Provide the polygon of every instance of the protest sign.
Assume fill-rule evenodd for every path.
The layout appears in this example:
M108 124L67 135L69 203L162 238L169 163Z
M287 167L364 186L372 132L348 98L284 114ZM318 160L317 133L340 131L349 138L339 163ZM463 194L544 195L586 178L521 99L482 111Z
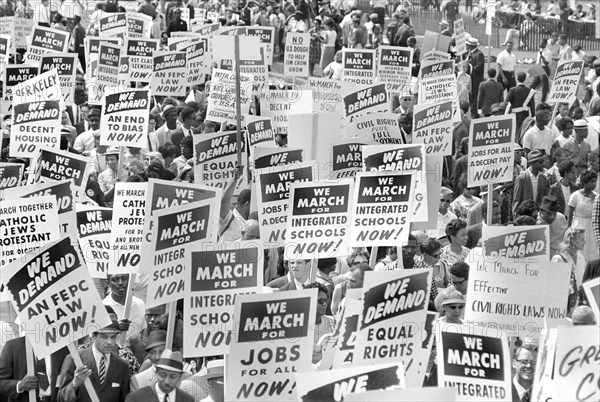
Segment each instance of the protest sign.
M123 146L140 148L144 148L147 144L148 126L148 117L150 109L150 94L148 89L130 89L129 90L113 94L105 95L100 122L100 145L106 145Z
M271 118L265 117L258 117L251 115L244 115L244 121L246 128L247 143L251 151L255 146L263 147L272 147L276 146Z
M375 50L371 49L354 49L342 48L343 81L352 82L359 85L370 85L374 83L375 79Z
M289 114L312 113L312 95L310 91L302 90L264 90L259 93L261 116L270 117L272 121L273 128L275 134L288 134L288 130L289 126L288 119Z
M111 275L118 274L138 274L140 267L141 252L141 247L144 230L146 197L147 183L139 183L117 182L114 189L113 216L110 239L110 246L112 258L109 261L108 270Z
M170 208L202 200L211 199L216 202L221 199L221 192L218 188L183 182L173 182L150 178L148 181L148 187L146 193L145 218L142 246L142 251L140 269L140 273L149 273L152 262L152 254L151 250L152 236L152 218L155 211L166 208Z
M549 239L549 226L544 225L540 226L486 226L482 227L483 256L489 261L496 261L502 258L507 258L524 263L530 262L535 263L550 262Z
M0 35L11 38L15 38L15 21L16 17L12 16L4 16L0 18ZM10 45L8 48L8 53L12 55L15 51L16 47L15 41L11 41Z
M415 360L420 357L422 339L421 332L426 321L432 275L429 269L412 269L365 273L363 288L363 303L356 335L356 345L354 349L353 365L361 366L377 363L389 363L401 361L406 372L417 368Z
M65 31L50 28L37 25L34 28L28 44L27 50L24 56L25 63L39 63L42 55L49 53L66 53L68 49L70 34Z
M313 99L313 110L316 112L326 111L327 112L343 111L342 88L349 88L352 84L344 81L340 81L324 78L308 77L307 90L312 91Z
M360 172L356 174L357 182L356 189L354 193L352 221L350 233L352 246L394 246L404 244L408 238L408 227L413 206L415 174L407 174L399 172Z
M182 297L185 289L186 273L191 271L191 251L201 249L203 242L215 242L217 238L217 218L219 211L215 207L214 200L209 199L155 211L152 217L152 234L151 249L153 257L146 303L146 307L152 307L176 301Z
M66 104L73 104L74 100L75 84L75 79L77 71L78 59L78 55L74 53L53 53L46 55L42 55L40 63L40 73L44 73L53 69L57 69L58 76L63 98Z
M286 36L284 59L284 66L283 75L289 77L309 77L309 56L310 34L292 32L288 32Z
M231 123L235 124L237 122L236 101L238 94L236 88L236 82L237 78L235 72L221 69L213 69L207 107L206 118L208 120L220 123ZM242 114L246 114L249 112L252 77L246 74L240 74L239 78L240 84L240 98Z
M419 93L419 103L436 103L457 99L457 88L456 77L454 73L454 60L443 60L441 61L429 61L423 62L420 70Z
M76 207L78 234L78 238L81 251L91 277L94 278L107 278L109 260L111 256L110 247L110 238L113 212L112 208L106 208L98 207L82 204L77 204Z
M552 328L564 322L567 311L571 267L566 263L523 263L505 259L491 261L481 258L470 264L468 287L469 298L465 310L465 319L481 326L499 328L509 335L520 336L536 334L544 327Z
M22 157L29 158L43 147L55 148L59 148L60 144L61 128L61 108L60 101L56 100L40 101L13 104L13 123L11 129L11 138L9 150L10 157Z
M13 104L18 104L22 103L39 101L60 100L62 96L57 70L53 68L53 70L37 75L34 77L23 82L18 83L12 87Z
M45 183L16 187L0 192L0 198L9 199L37 197L51 195L56 196L58 208L58 214L60 229L60 235L63 236L67 235L74 236L77 234L75 210L74 205L73 184L72 180L62 180L57 182Z
M473 119L471 122L468 149L468 186L473 187L491 184L508 182L513 180L514 157L515 115L492 116L487 118Z
M186 69L187 73L186 78L187 86L190 87L194 85L199 85L204 83L206 79L206 75L210 73L210 54L208 50L208 38L203 38L195 42L180 44L177 45L177 51L181 51L186 52Z
M597 279L587 281L582 284L585 294L588 300L590 306L594 312L597 321L600 321L600 278L595 278Z
M584 71L584 60L571 60L570 58L566 60L560 60L556 69L555 75L551 85L547 101L549 103L554 103L558 102L570 104L574 99L576 99L578 87L582 74Z
M346 140L342 140L334 143L332 146L332 179L340 179L344 177L354 177L357 172L362 171L362 145L373 144L373 143L369 141L356 138Z
M186 52L155 51L153 59L154 61L154 67L150 82L151 92L153 96L185 96L186 88Z
M31 171L28 180L29 184L54 182L69 179L73 179L74 189L74 196L76 201L84 200L89 174L88 167L89 159L72 153L56 149L42 148L38 157L34 159L35 170Z
M346 396L352 394L358 394L373 390L380 390L390 388L404 388L404 372L402 364L393 363L329 370L325 376L322 372L309 372L296 374L299 401L306 402L328 402L341 401L345 400Z
M512 386L511 369L512 363L507 338L501 331L487 331L483 328L478 327L438 322L439 331L436 331L437 349L438 383L443 386L456 388L459 401L512 401Z
M0 113L5 115L12 112L13 87L18 84L38 76L38 66L31 64L23 64L21 65L6 65L4 70L2 92L2 100L0 104Z
M413 48L390 46L380 46L378 49L378 53L377 79L381 82L397 84L405 84L410 83L412 71Z
M192 32L207 36L213 36L217 34L219 29L222 25L218 22L207 24L196 26L192 25ZM218 21L218 18L214 19Z
M424 382L425 375L426 375L429 368L429 360L435 339L434 334L434 324L440 314L428 311L426 315L426 320L421 331L419 331L421 342L416 346L419 351L413 351L413 355L411 363L406 369L406 387L420 387Z
M195 182L219 188L225 188L228 183L234 178L237 161L237 148L236 137L237 133L234 131L225 131L227 132L207 133L193 135L194 145L194 174Z
M141 13L136 12L126 13L127 25L127 38L150 38L151 34L152 26L152 17L148 15Z
M47 248L24 261L18 260L3 268L2 280L12 297L12 303L22 322L26 322L40 331L29 331L25 334L30 340L37 358L41 359L83 337L111 323L94 284L89 275L79 252L76 248L76 238L64 237L59 240L49 244Z
M122 38L126 36L128 32L127 17L127 13L106 13L99 19L99 37L118 37Z
M316 313L317 293L316 289L304 290L280 292L269 294L241 295L236 298L234 314L236 323L230 351L226 363L226 376L229 385L225 389L225 400L298 401L295 373L311 371L311 364Z
M342 179L335 182L296 182L291 184L290 195L291 207L288 211L285 241L285 259L308 259L331 258L349 255L349 217L351 209L351 200L353 192L353 179Z
M246 294L261 293L263 281L263 250L259 243L250 242L221 243L217 249L205 245L205 251L191 251L191 261L186 278L185 293L185 299L188 313L184 315L184 342L183 349L186 356L194 357L201 356L224 355L228 354L234 327L233 313L237 295Z
M358 327L358 323L362 307L362 301L357 299L348 298L344 303L345 303L344 309L340 325L339 335L336 348L333 364L333 368L352 367L354 355L354 350L356 346L356 338Z
M266 52L265 46L261 45L259 50L261 56L259 60L250 60L240 59L240 74L248 75L250 79L248 86L251 88L244 90L249 91L253 94L257 94L268 81L269 79L269 72L265 54Z
M12 163L0 162L0 190L19 186L23 177L24 163Z
M388 112L387 97L387 93L385 84L377 84L369 86L362 86L348 88L342 90L342 94L344 103L345 116L349 119L350 122L357 117L370 113L379 112Z
M273 56L275 40L275 27L265 26L258 27L247 27L247 36L256 36L259 38L261 45L264 45L266 52L265 51L266 61L267 65L273 65Z
M55 196L51 195L22 199L3 200L0 206L0 237L1 241L0 266L3 267L12 261L17 260L24 261L30 251L41 247L60 238L60 233L57 201Z
M278 166L261 169L256 169L258 202L258 213L260 225L261 239L265 244L275 244L282 246L285 239L285 232L287 221L289 202L288 202L290 187L292 183L297 181L306 182L314 180L315 172L313 163L309 162L304 162L286 166Z
M292 164L296 164L303 161L303 150L298 148L283 148L279 147L275 148L256 147L253 152L254 160L252 165L254 169L261 169L274 166L282 166Z
M261 60L260 48L261 48L259 37L254 36L246 36L246 27L234 27L226 26L219 28L219 34L212 37L211 51L213 60L237 60L238 56L239 60ZM237 35L239 55L235 55L236 39Z
M117 46L121 45L121 38L107 38L91 37L87 36L84 40L86 56L86 81L89 89L89 84L92 78L96 77L96 72L98 63L99 53L100 44L111 44Z
M159 49L159 39L145 39L131 38L131 37L127 39L125 47L125 54L129 59L129 74L131 81L144 82L149 82L154 67L153 52Z
M466 33L464 27L464 22L462 18L459 18L454 21L454 30L456 46L456 55L462 55L467 53L466 42L467 38Z
M453 106L451 101L434 104L418 104L413 106L413 124L412 143L417 144L425 144L425 148L427 155L437 155L448 156L452 154L453 129L454 129L452 120Z
M440 61L442 58L446 59L450 59L448 52L452 39L452 37L450 36L443 35L439 33L427 30L426 30L424 35L423 42L421 49L421 62L427 60L427 55L432 53L437 54L441 56Z
M33 29L35 25L33 19L25 18L15 17L14 36L14 40L11 41L11 48L15 49L27 49L27 38L31 36Z
M347 126L348 135L365 141L374 142L382 144L404 144L405 142L399 126L398 115L390 112L376 112L357 117L350 122Z
M119 65L122 52L122 47L109 44L101 43L99 48L98 63L96 71L96 82L101 85L112 86L117 86L118 84Z
M11 36L4 34L0 34L0 70L4 71L4 66L8 65L11 52Z
M364 171L394 171L410 173L416 172L414 179L414 186L411 222L424 222L428 221L428 198L426 172L426 154L424 145L367 145L362 148L363 164Z
M381 402L412 402L416 401L445 402L453 402L457 401L455 388L431 387L418 387L400 390L366 391L368 392L350 394L345 397L343 401L350 402L376 401Z

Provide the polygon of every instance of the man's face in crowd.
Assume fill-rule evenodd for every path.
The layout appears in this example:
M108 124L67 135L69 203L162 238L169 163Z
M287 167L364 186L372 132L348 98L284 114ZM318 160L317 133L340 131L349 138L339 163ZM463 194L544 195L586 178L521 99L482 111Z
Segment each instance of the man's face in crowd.
M561 104L559 107L559 113L562 118L563 118L568 115L569 106L566 104Z
M547 126L550 121L550 112L546 110L542 111L539 111L536 115L536 121L539 125L544 127Z
M94 115L89 118L90 128L93 130L98 130L99 128L100 122L100 118L98 115Z
M570 137L573 131L574 125L573 127L573 123L569 122L565 125L565 129L563 131L563 136L566 137Z
M107 334L101 333L97 333L94 342L99 351L105 354L109 354L113 352L116 345L117 338L118 334L116 333Z
M513 367L515 370L515 374L518 379L526 383L530 383L533 382L535 368L537 356L537 353L521 348L518 354L515 358L513 362Z
M364 279L363 272L359 269L354 269L351 276L349 280L349 288L362 288Z
M506 49L509 53L512 52L513 48L513 44L512 43L508 43L507 42Z
M116 170L118 162L118 159L116 155L108 155L106 158L106 163L109 168L113 170Z
M187 159L189 159L193 157L193 151L189 146L185 145L181 145L180 147L182 155Z
M405 268L409 268L413 266L414 264L414 256L416 255L417 249L417 242L414 240L409 240L407 244L405 244L402 248L402 253L403 263L405 267Z
M160 368L156 368L156 377L157 375L159 389L163 392L168 394L174 390L178 383L181 378L181 373Z
M554 223L552 222L556 219L557 213L558 212L555 212L544 210L543 209L539 211L539 215L543 220L549 224Z
M450 274L452 283L456 290L465 295L467 291L468 283L468 279L463 278Z
M160 313L151 311L145 314L145 319L147 326L150 330L150 331L155 330L158 324L158 320L161 315Z
M567 42L565 38L560 38L559 41L560 46L562 46L566 45Z
M109 285L112 293L116 296L125 296L127 291L128 285L128 279L129 281L128 275L112 275L109 279Z
M297 259L299 260L289 260L289 269L295 279L301 282L303 282L307 279L309 267L306 260Z
M169 112L165 118L165 121L171 126L175 125L178 117L178 114L176 113L171 112L170 114Z
M87 120L88 118L89 111L89 107L87 106L82 106L80 110L81 112L81 119L83 120Z
M575 133L578 138L582 139L586 139L588 136L589 135L587 127L585 128L579 128L575 129Z
M442 196L440 200L439 211L442 215L446 214L452 201L452 199L451 195L445 195L447 196Z

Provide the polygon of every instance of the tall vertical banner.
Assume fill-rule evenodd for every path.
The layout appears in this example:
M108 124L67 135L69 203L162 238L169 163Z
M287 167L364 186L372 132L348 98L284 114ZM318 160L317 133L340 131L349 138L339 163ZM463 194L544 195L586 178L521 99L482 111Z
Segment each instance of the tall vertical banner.
M128 30L127 19L127 13L105 13L103 17L100 18L99 23L99 37L115 37L124 38L127 34Z
M497 261L500 259L505 258L524 263L550 263L549 238L549 234L550 230L548 225L537 225L535 226L482 226L482 232L483 254L488 261Z
M186 52L154 51L154 69L151 77L150 88L153 96L185 96L186 88Z
M142 148L147 144L148 124L148 119L150 107L150 92L146 89L131 89L126 91L105 95L100 124L100 144L103 145L125 146L130 147Z
M290 32L286 36L284 62L284 76L291 77L309 77L309 56L310 34Z
M111 322L78 249L73 246L78 242L75 238L63 237L35 255L25 260L18 260L3 268L2 280L11 296L13 306L22 322L39 330L26 332L37 357L42 358L107 325Z
M420 73L419 90L419 103L437 103L457 99L457 88L456 77L454 73L454 60L443 60L441 61L431 61L423 62Z
M356 187L354 194L352 220L350 232L352 246L389 246L402 245L408 240L410 217L412 213L414 185L415 180L414 175L398 172L359 172L356 176Z
M415 364L419 357L422 339L421 332L425 325L432 278L431 269L413 269L365 273L363 288L363 303L356 335L356 345L354 351L353 365L360 366L383 363L402 362L406 372L419 368Z
M236 323L232 342L226 364L228 384L225 388L225 400L298 401L295 373L311 371L311 367L317 297L316 289L305 290L280 292L270 294L240 295L236 300L234 315Z
M6 65L3 74L2 98L0 104L0 113L5 114L12 113L13 87L18 84L24 82L37 76L38 74L38 66L33 64L20 64L18 65Z
M369 85L374 84L376 72L375 73L376 55L375 50L371 49L352 49L344 48L342 52L343 80L354 83L358 85Z
M38 101L13 104L13 124L11 128L11 140L9 150L10 157L30 157L44 147L54 148L58 149L60 145L61 125L61 108L60 101L56 100L51 100L47 101Z
M477 323L482 326L492 325L503 330L507 335L522 336L523 334L536 335L545 327L552 328L565 323L571 269L568 263L525 263L504 258L497 261L487 261L487 259L478 259L475 264L471 264L468 285L469 296L465 309L465 319L470 322Z
M101 43L99 49L98 65L96 71L96 82L101 85L116 87L118 83L119 65L122 51L122 47L108 44Z
M0 162L0 190L2 190L19 186L23 177L24 163L12 163Z
M292 182L298 181L307 182L315 180L314 164L310 162L303 162L291 165L272 167L256 170L257 186L258 213L260 225L261 239L264 243L279 246L283 246L287 222L289 203L289 195Z
M142 252L140 268L140 273L150 273L150 267L154 265L151 250L152 244L152 224L154 212L166 208L171 208L190 203L208 199L221 200L221 190L216 188L183 182L174 182L151 178L148 182L148 186L146 194L145 218L142 246Z
M495 330L487 331L483 328L439 322L439 331L436 331L437 349L438 384L445 387L456 387L459 401L512 401L512 382L511 371L512 361L507 339L503 332Z
M413 48L390 46L380 46L378 49L378 54L377 77L378 81L393 84L406 84L410 83L412 71Z
M30 252L60 238L58 211L56 197L52 195L47 195L42 197L36 197L25 199L18 199L3 200L0 206L0 233L2 240L0 247L0 267L3 267L12 261L17 260L23 261Z
M288 209L287 226L285 241L285 259L308 259L331 258L349 255L349 217L351 210L351 201L353 194L353 180L345 179L334 182L298 182L292 183L290 193L291 208Z
M447 156L452 154L453 126L452 116L453 114L453 108L452 101L449 101L436 104L420 104L414 105L413 114L413 124L412 143L417 144L425 144L425 150L428 155L438 155Z
M549 93L547 102L552 103L570 103L576 98L578 87L582 74L584 71L584 60L569 60L559 60Z
M454 29L456 45L456 54L461 55L467 53L466 42L467 39L466 34L464 27L464 22L462 18L458 18L458 19L454 21Z
M185 301L188 308L188 313L184 315L184 342L183 349L185 354L190 357L220 355L228 355L235 325L233 315L237 296L241 294L261 293L263 281L263 250L259 243L250 242L220 243L218 249L204 245L205 251L191 251L191 264L188 268L185 289Z
M77 218L78 238L81 251L91 277L106 279L108 271L109 260L111 256L110 245L110 240L113 210L110 208L96 207L83 204L77 204L76 209Z
M153 54L159 47L159 39L150 39L134 38L128 37L125 46L125 54L129 59L129 72L130 80L136 82L149 82L153 71L154 65Z
M35 26L28 44L27 50L24 57L25 63L39 63L42 55L49 53L64 53L68 51L69 40L70 36L68 32L41 26Z
M136 183L118 182L115 184L113 208L113 216L110 239L111 257L109 261L108 270L111 275L118 274L138 274L140 267L142 237L144 232L146 195L147 183Z
M237 164L237 151L236 132L233 131L204 134L193 135L195 156L194 171L195 182L206 185L224 189L228 183L232 180L235 174L235 168Z
M380 112L388 112L388 101L386 88L386 84L377 84L369 86L359 86L358 89L354 87L343 89L342 93L344 105L345 115L349 122L358 117L369 113Z
M40 63L40 74L56 68L58 74L60 86L62 91L63 98L66 104L72 104L74 100L75 84L75 79L77 71L78 62L78 55L74 53L53 53L46 55L42 55Z
M471 120L468 151L468 186L473 187L491 184L509 182L513 180L514 157L514 142L516 122L514 113L509 115L493 116L486 118L475 119Z
M184 296L185 284L187 275L190 271L191 260L190 256L192 251L201 249L203 243L216 242L217 236L217 223L216 218L219 212L215 207L214 200L203 200L172 208L168 208L156 211L152 218L152 252L154 264L151 268L146 304L147 308L177 301Z

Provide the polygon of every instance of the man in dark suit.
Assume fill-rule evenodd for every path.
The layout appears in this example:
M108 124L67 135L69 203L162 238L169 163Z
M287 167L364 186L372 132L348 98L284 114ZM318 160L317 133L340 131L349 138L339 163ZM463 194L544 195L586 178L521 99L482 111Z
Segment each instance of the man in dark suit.
M527 99L531 89L524 84L527 76L526 72L519 72L516 77L517 79L517 85L509 90L505 101L511 103L512 108L512 112L516 114L516 132L519 131L522 123L527 116L533 116L535 113L535 102L532 95L527 105L524 104Z
M47 377L38 379L37 375L27 374L27 363L26 354L25 337L18 338L7 341L0 355L0 395L8 396L8 402L25 402L29 401L29 390L38 390L38 385L45 389L49 386ZM43 366L44 360L40 360L36 368L36 372L46 372L39 367ZM39 401L50 400L49 393L48 397L39 397Z
M303 289L303 285L310 284L310 260L293 259L288 262L289 272L286 276L276 279L268 283L267 286L272 288L276 288L282 291Z
M550 186L547 178L542 172L546 155L543 150L536 149L530 152L528 156L528 161L529 167L517 177L514 188L513 203L512 205L513 213L516 217L516 212L519 205L525 200L533 200L541 205L544 197L549 194ZM536 191L534 192L532 179L537 182Z
M496 103L502 103L504 98L503 94L504 90L503 85L496 81L497 71L493 68L488 69L488 80L484 82L479 86L477 98L477 110L480 117L487 117L491 115L491 106Z
M84 366L76 368L73 359L70 355L66 357L61 371L58 398L58 402L92 402L86 388L82 386L86 378L89 378L98 397L101 402L123 402L130 390L130 378L128 364L114 353L117 337L121 333L114 312L111 316L113 322L108 326L100 329L92 334L93 342L92 346L79 352Z
M154 386L146 386L130 394L126 398L126 402L194 402L194 398L188 393L177 388L177 384L179 383L183 373L183 360L181 352L173 352L170 350L165 350L159 360L154 366L156 370L157 382Z
M478 117L476 103L479 87L484 80L485 62L485 56L478 48L479 42L476 38L472 37L467 39L468 61L471 68L470 73L472 83L472 87L469 100L472 108L471 113L474 118Z
M568 195L572 194L580 188L575 185L577 178L577 171L574 163L570 160L565 160L558 163L558 170L562 179L551 186L549 194L556 197L558 205L558 212L565 214L565 210L569 200L565 198L563 188L568 189Z
M513 369L516 371L512 381L512 402L529 402L531 398L531 394L537 356L537 348L533 345L525 344L517 348L513 358Z

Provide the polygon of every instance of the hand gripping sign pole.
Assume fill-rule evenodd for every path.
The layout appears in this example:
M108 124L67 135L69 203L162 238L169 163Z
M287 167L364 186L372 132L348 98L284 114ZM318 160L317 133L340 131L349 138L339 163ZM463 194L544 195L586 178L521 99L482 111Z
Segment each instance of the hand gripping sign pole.
M73 343L68 343L68 349L71 356L72 357L76 367L77 368L84 366L82 360ZM84 381L83 385L84 385L90 398L92 402L100 402L98 397L88 376Z

